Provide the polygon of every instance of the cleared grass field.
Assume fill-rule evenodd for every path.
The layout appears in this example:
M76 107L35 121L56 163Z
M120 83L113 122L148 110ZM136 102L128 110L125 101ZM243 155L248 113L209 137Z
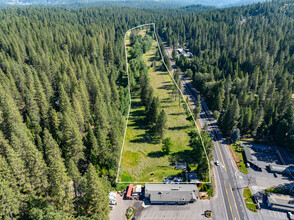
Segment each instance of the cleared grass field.
M153 40L152 49L142 56L148 67L155 61L157 65L153 68L149 68L149 70L150 83L154 90L154 94L160 99L162 108L164 109L167 116L167 127L165 130L164 138L169 137L172 139L173 146L170 155L163 155L161 151L162 143L154 143L145 122L145 115L144 108L141 103L139 91L138 89L134 89L131 93L132 99L132 103L125 142L122 160L121 174L120 181L125 182L160 182L164 180L164 178L179 174L183 170L174 170L174 161L192 163L191 148L188 146L190 138L188 134L189 129L191 129L193 124L188 120L185 111L182 106L183 100L179 106L179 99L175 100L171 95L173 83L168 73L160 68L162 64L158 55L156 57L157 46L157 42ZM140 34L146 33L141 31Z

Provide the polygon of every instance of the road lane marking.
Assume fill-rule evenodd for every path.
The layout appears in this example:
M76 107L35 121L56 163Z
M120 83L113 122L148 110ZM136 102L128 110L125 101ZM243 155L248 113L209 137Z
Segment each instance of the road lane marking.
M222 159L225 171L227 172L226 166L223 158L222 152L221 152L219 144L217 139L216 141L215 141L219 149L220 154ZM202 108L205 115L205 117L210 123L210 118L208 118L208 116L206 112L206 109L204 108L204 104ZM191 96L194 101L195 101L193 94L188 90L190 89L186 89ZM213 127L209 125L209 126L212 130L213 133L215 137L217 137L214 131L214 128ZM188 87L192 89L190 85L189 86L189 81L188 84L186 80L187 79L183 78L186 83L186 85L188 85ZM197 95L199 95L198 93Z
M232 189L231 185L229 182L230 189L233 196L234 203L236 208L239 219L240 220L240 216L239 213L236 202Z
M222 153L220 149L220 147L218 141L216 141L217 145L219 149L220 154L222 159L225 170L227 172L225 163L223 157ZM212 132L214 133L214 131ZM215 135L216 134L214 134L214 135Z
M232 215L232 219L234 219L234 218L231 205L230 202L229 195L228 197L228 193L225 182L224 180L224 184L227 196L229 204L230 210Z

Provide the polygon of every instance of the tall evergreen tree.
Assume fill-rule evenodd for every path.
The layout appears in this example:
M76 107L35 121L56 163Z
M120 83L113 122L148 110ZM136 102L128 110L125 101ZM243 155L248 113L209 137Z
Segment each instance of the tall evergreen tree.
M109 203L107 195L106 190L104 187L102 180L98 177L97 173L93 165L91 164L90 164L87 171L86 176L87 186L86 184L85 199L85 203L86 201L85 207L88 213L94 214L98 214L101 216L106 216L108 212L108 203Z

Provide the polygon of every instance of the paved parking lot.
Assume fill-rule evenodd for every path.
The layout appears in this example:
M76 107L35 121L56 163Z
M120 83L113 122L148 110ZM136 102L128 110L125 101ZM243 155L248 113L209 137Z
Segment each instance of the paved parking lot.
M109 214L110 220L121 220L125 219L125 212L128 207L131 206L137 207L136 208L135 216L137 216L139 220L149 220L153 219L162 220L182 220L195 219L199 220L204 219L208 219L204 215L204 211L211 208L209 200L199 200L195 203L184 205L145 205L142 201L132 200L125 200L119 196L117 198L117 204Z
M257 213L253 213L248 210L247 211L249 219L264 220L279 220L288 219L286 212L283 212L272 210L267 207L264 192L265 188L277 187L290 188L294 183L288 175L281 174L277 174L276 178L273 173L268 170L267 166L270 164L282 164L287 160L280 157L284 154L278 155L277 148L260 145L251 144L250 150L252 158L255 164L258 164L262 169L260 172L253 167L248 168L248 175L242 175L242 179L238 179L239 183L243 188L249 185L253 195L257 196L261 208Z
M267 209L262 209L260 210L260 214L261 214L263 219L274 220L278 219L285 220L283 219L288 219L287 214L288 213L283 212L275 211Z
M195 219L199 220L203 219L207 219L204 215L204 211L208 209L212 209L210 207L210 201L206 200L200 200L195 203L191 204L183 205L153 205L149 206L142 210L142 211L138 219L141 220L149 220L153 219L162 220L182 220Z

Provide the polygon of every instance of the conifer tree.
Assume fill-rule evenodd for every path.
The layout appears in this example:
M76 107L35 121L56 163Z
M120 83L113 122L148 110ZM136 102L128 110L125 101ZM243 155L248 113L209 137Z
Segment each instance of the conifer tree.
M1 215L3 219L14 219L19 213L19 208L20 203L15 193L15 190L10 187L7 181L0 176L0 217Z
M44 129L44 147L48 169L49 194L51 199L56 205L60 209L64 211L72 213L73 211L73 193L70 189L70 180L67 174L63 158L61 157L61 153L59 147L47 129Z
M63 139L62 137L63 143L63 152L65 156L66 161L69 161L69 159L72 159L75 164L77 165L80 160L85 158L84 157L84 148L85 148L83 144L82 137L81 133L79 132L79 128L77 123L73 120L70 118L69 114L65 113L64 112L62 125L63 131Z
M160 138L161 139L163 138L164 130L166 127L167 118L166 114L164 110L161 110L161 111L156 122L156 125L155 130L156 128L156 133Z
M147 122L151 125L152 125L157 122L158 116L159 114L160 102L158 98L159 97L155 97L154 99L153 97L153 100L149 110L147 113L147 118L146 116Z
M94 214L98 214L102 216L103 216L107 215L108 211L108 203L109 203L107 195L106 190L104 187L102 180L98 177L97 173L93 165L91 164L90 164L87 171L86 176L87 186L86 184L85 199L85 207L88 213Z

